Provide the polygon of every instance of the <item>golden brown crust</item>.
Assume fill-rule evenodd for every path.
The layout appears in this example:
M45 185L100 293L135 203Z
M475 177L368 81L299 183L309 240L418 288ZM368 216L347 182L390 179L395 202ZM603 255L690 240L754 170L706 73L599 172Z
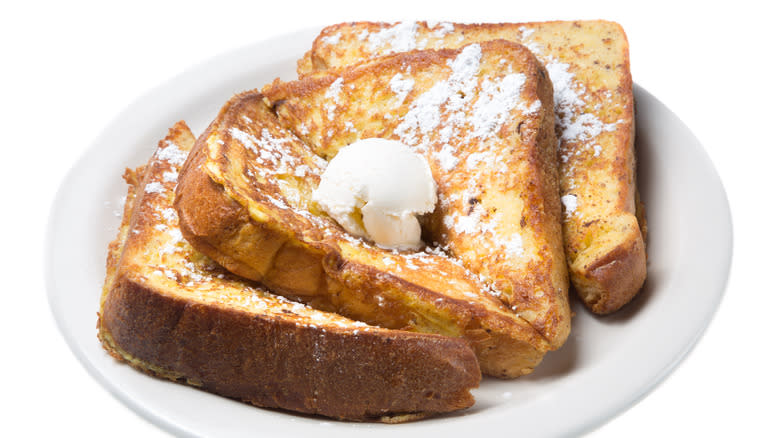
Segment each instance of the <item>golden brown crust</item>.
M573 278L582 299L592 312L599 314L607 314L615 311L630 301L641 287L646 276L645 247L640 233L624 240L620 245L612 247L609 252L598 258L582 270L586 274Z
M454 197L475 180L479 181L479 193L472 194L474 203L465 208L482 207L505 215L517 206L507 200L512 197L526 206L515 222L497 219L498 215L478 219L483 223L493 220L512 228L523 239L525 256L509 256L487 231L480 233L460 233L448 226L447 217L458 213L450 201L450 208L439 206L424 224L427 234L434 240L446 245L453 256L461 260L467 268L488 278L501 293L504 303L527 321L557 349L564 343L569 333L568 277L561 238L561 211L558 193L558 175L552 87L545 70L528 49L505 40L491 40L481 44L483 63L500 72L509 66L526 76L521 98L529 102L539 101L539 116L513 119L497 135L501 143L497 147L485 148L489 141L460 138L451 142L462 164L447 173L434 157L441 149L431 148L434 152L427 157L439 187L439 198ZM358 104L353 107L337 106L326 114L318 113L318 107L322 105L322 91L337 80L350 85L357 84L356 89L342 90L343 101L360 102L365 94L362 77L375 78L397 74L406 70L412 80L427 67L451 61L461 51L444 49L415 51L382 57L372 62L364 62L343 68L329 70L291 82L276 81L262 89L266 102L273 107L282 125L307 141L318 154L330 157L342 146L358 138L375 137L398 138L399 122L411 105L403 105L397 113L374 114L390 109L379 103L369 110ZM500 161L513 171L511 176L496 177L479 174L479 168L467 167L468 159L497 152L504 153ZM368 94L380 102L385 100L379 89L387 89L387 83L378 79L375 89L369 89ZM308 121L332 116L330 123L319 126ZM376 122L379 115L392 117ZM488 172L498 174L498 167Z
M499 377L513 377L529 373L541 360L549 345L532 328L507 312L492 310L476 303L450 298L424 286L418 281L411 283L389 273L343 257L336 248L326 245L315 246L301 242L289 226L293 218L285 217L290 222L258 221L204 171L208 138L217 130L226 129L243 115L253 114L246 106L264 108L260 94L246 93L235 97L226 105L210 128L199 138L180 175L175 205L179 213L182 234L194 247L237 274L258 281L278 293L295 298L315 307L388 328L431 331L444 322L443 333L463 336L476 352L483 373ZM376 297L382 297L383 306L380 313L376 307ZM223 212L214 216L213 211Z
M645 239L647 232L644 209L640 203L636 180L636 162L634 142L635 135L633 85L630 69L629 45L623 28L615 22L598 21L597 25L608 29L610 41L619 51L612 66L618 84L610 91L620 98L610 110L620 115L621 122L604 142L614 142L613 155L606 175L601 175L589 187L598 191L599 182L611 184L617 181L620 188L615 197L601 200L604 204L613 204L612 210L600 217L593 216L571 221L567 234L571 235L568 254L574 259L570 264L572 281L581 299L592 312L603 315L615 312L629 302L641 289L647 274L647 265ZM587 168L573 164L572 168L576 170L571 178L575 182L589 181L586 175ZM599 222L610 224L602 227L601 236L589 237L588 225ZM591 247L582 243L592 239Z
M134 365L153 364L139 367L145 372L189 384L205 390L260 406L278 408L348 420L376 420L382 417L416 413L429 414L465 408L474 403L466 388L475 386L480 377L472 353L458 340L437 336L388 331L358 336L302 325L280 318L276 319L228 308L205 304L157 291L121 275L114 284L101 315L101 327L111 338L104 345L117 355L132 355Z
M555 326L558 344L552 345L524 320L517 318L495 298L485 294L463 267L443 259L432 257L415 270L389 271L382 263L385 258L405 264L404 256L365 247L340 236L344 232L329 219L312 213L311 206L303 206L299 212L291 206L304 201L284 197L283 187L294 186L302 199L318 181L316 172L307 179L288 174L283 177L275 177L285 166L280 162L290 162L290 169L308 166L314 156L311 150L282 127L263 99L268 99L280 115L289 108L286 104L273 105L279 98L268 88L265 94L246 93L234 97L222 110L210 127L201 137L182 175L176 201L184 236L202 251L240 275L263 282L273 290L320 308L386 327L438 332L466 338L478 354L483 373L502 377L513 377L531 372L546 351L559 345L568 333L569 321L565 264L560 244L559 205L555 197L555 168L543 168L533 191L546 184L552 189L545 193L550 208L533 210L528 224L551 240L540 249L556 255L560 269L554 272L548 259L528 281L549 282L550 272L560 273L558 289L552 291L551 300L562 300L561 313L544 319L543 323ZM342 73L345 83L357 78L376 78L370 72L392 75L404 61L412 73L433 64L444 65L457 51L441 52L419 52L365 66L365 70ZM552 134L551 114L537 119L528 118L528 127L518 134L514 124L505 135L517 135L523 139L522 147L550 154ZM549 82L531 55L515 61L518 51L506 51L515 67L529 68L526 92L538 98L537 94L546 90L545 106L551 103ZM271 167L259 169L248 164L257 162L261 156L256 150L252 156L248 151L264 144L282 144L289 152L269 149L266 154L282 160ZM303 96L311 92L321 92L336 78L319 74L310 81L289 85ZM205 196L208 210L223 209L234 211L235 203L242 205L251 220L242 215L224 214L214 217L198 205ZM499 53L507 43L486 44L488 54ZM547 159L530 152L530 166L536 166L535 160ZM547 81L546 89L537 89L537 83ZM280 90L287 86L277 81L273 86ZM334 130L340 130L340 123L333 123ZM355 127L359 128L359 119L353 119ZM547 230L541 224L553 224ZM463 289L475 298L467 298ZM450 281L459 282L454 289Z
M621 26L613 22L596 20L592 21L554 21L533 23L453 24L450 30L440 24L419 23L413 32L410 25L362 22L338 24L325 28L299 63L299 74L355 63L393 50L393 32L382 34L395 25L394 32L405 32L402 40L417 48L454 47L499 38L528 45L553 72L565 72L557 79L566 79L566 74L573 74L573 88L561 94L569 107L558 108L561 120L574 116L570 121L576 128L593 121L587 118L574 119L582 115L598 119L606 129L595 137L563 135L565 128L559 125L561 168L561 195L575 196L579 203L579 211L564 218L564 236L572 281L586 305L597 313L613 312L629 301L640 289L646 275L646 260L639 248L645 246L639 230L637 207L634 202L635 178L633 98L627 39ZM581 92L582 105L571 106L572 92ZM614 264L611 257L619 253L625 258ZM556 80L556 86L571 86L564 80ZM595 240L602 248L590 248ZM621 275L639 275L634 278L620 278ZM621 236L616 230L625 230Z
M164 161L158 151L145 168L125 173L129 186L124 218L116 240L110 245L107 266L107 277L98 320L98 335L109 354L146 373L187 384L263 407L273 407L349 420L399 422L464 408L474 404L468 389L476 387L480 379L478 365L471 349L461 340L438 335L393 331L363 325L274 297L214 268L213 264L174 238L177 219L165 216L172 205L174 181L162 176L178 171L177 165ZM174 127L159 147L178 147L186 153L195 141L182 121Z

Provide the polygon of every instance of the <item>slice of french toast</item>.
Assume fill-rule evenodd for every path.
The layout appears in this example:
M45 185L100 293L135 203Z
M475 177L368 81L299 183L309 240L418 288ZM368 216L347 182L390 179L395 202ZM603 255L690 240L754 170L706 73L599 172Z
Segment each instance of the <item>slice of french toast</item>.
M515 43L495 41L452 50L403 53L307 77L290 83L274 82L260 93L248 92L231 99L199 139L182 172L175 202L184 237L196 248L240 276L259 281L276 292L319 308L385 327L440 333L466 339L476 352L483 373L504 378L530 373L546 352L563 344L570 330L566 268L561 235L551 86L548 77L530 52ZM439 245L420 252L387 251L349 235L311 199L327 160L343 146L366 137L399 138L427 158L439 191L438 208L423 223L429 241Z
M546 67L555 88L556 120L559 143L561 201L565 207L564 234L571 279L580 297L591 311L602 314L616 311L632 299L644 283L646 272L645 242L637 213L634 141L634 110L627 38L620 24L597 20L593 21L560 21L514 24L458 24L438 22L376 23L363 22L339 24L325 28L315 40L310 51L299 61L298 70L300 74L356 63L376 56L409 50L446 47L453 48L484 41L500 39L521 43L533 51Z
M240 280L197 251L182 239L173 202L179 170L195 140L186 125L181 121L172 128L144 169L125 172L129 186L123 221L116 240L110 246L98 324L98 335L108 353L144 372L257 405L350 420L398 422L465 408L474 402L469 390L478 386L480 378L477 360L465 341L444 336L383 329L321 311L268 293L265 288Z

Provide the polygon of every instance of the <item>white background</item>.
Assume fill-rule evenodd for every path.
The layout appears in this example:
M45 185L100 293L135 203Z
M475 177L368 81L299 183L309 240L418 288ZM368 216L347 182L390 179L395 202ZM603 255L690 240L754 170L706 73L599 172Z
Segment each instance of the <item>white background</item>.
M0 324L3 417L0 436L168 436L114 399L88 375L68 349L50 314L43 278L44 232L50 205L61 179L107 122L141 93L210 56L299 28L351 20L434 19L456 21L520 21L603 18L621 22L630 40L633 78L672 109L697 135L722 177L731 205L735 232L734 259L729 283L722 305L699 344L675 372L643 400L590 435L594 437L657 436L777 436L778 352L777 312L780 290L772 275L777 269L778 172L780 140L777 13L748 1L730 3L728 7L678 2L504 2L484 0L437 2L395 0L378 2L321 2L282 1L272 7L261 2L133 2L121 3L73 1L0 6L0 121L3 159L0 165L3 297Z

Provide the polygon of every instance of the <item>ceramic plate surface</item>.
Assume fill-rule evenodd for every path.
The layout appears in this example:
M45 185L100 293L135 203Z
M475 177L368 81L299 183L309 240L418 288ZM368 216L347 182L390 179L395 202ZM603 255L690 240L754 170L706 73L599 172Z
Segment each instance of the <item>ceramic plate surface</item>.
M457 414L401 425L345 423L257 408L178 384L151 378L115 361L99 346L95 326L108 243L115 237L125 184L121 177L125 167L143 165L172 124L183 118L196 134L202 131L232 94L264 85L277 77L294 79L296 58L306 51L319 30L311 29L275 38L213 58L170 80L135 101L111 122L64 179L52 207L47 235L46 275L49 300L56 320L71 349L92 375L122 402L156 424L177 435L234 437L253 436L309 436L326 437L423 435L432 436L477 436L488 431L522 431L525 436L554 436L579 434L594 428L636 403L672 371L700 338L721 300L731 263L732 229L728 204L720 179L696 138L672 112L643 88L635 86L640 191L647 208L650 233L648 281L638 298L614 316L595 318L573 299L574 317L571 336L563 348L548 355L532 375L509 382L486 378L475 392L476 406Z

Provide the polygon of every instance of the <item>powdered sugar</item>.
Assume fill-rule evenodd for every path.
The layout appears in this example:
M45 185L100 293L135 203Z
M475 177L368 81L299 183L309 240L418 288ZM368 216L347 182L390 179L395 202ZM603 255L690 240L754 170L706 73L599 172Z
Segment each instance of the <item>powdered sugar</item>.
M441 169L446 172L452 171L457 165L460 159L455 155L456 149L449 144L444 144L439 150L433 153L434 158L436 159Z
M440 143L447 143L457 128L470 126L466 139L476 138L485 140L495 135L507 120L511 111L519 108L522 103L520 95L526 81L526 76L521 73L508 74L504 76L495 78L486 77L479 81L477 77L482 57L481 47L478 43L463 47L456 58L448 60L447 64L451 69L450 77L445 81L438 82L415 99L410 105L410 109L394 131L406 144L415 145L422 150L427 149L437 132ZM529 107L522 110L525 115L537 112L542 102L536 101ZM478 85L481 89L477 97ZM442 157L447 158L446 151ZM446 115L446 121L441 120ZM451 165L453 160L447 160Z
M453 229L456 233L474 234L478 232L479 230L480 219L479 214L474 214L477 212L473 212L470 215L458 216L455 219Z
M480 44L473 44L464 47L456 58L446 62L453 71L448 81L455 86L461 86L461 88L468 88L478 71L482 55Z
M258 145L261 141L252 135L237 128L234 127L229 130L230 135L235 139L239 141L244 147L256 153L259 153Z
M172 165L181 166L185 161L188 155L187 153L182 151L177 145L170 141L167 141L164 143L167 147L158 149L155 155L157 159L166 161Z
M398 135L405 144L416 144L415 137L415 131L425 134L429 133L440 124L440 107L449 98L448 88L448 84L444 82L439 82L417 98L412 104L410 109L404 117L402 121L396 128L394 132Z
M286 149L290 140L287 138L278 138L271 134L267 128L263 128L261 132L260 138L234 127L229 130L230 135L241 143L246 148L256 154L258 159L264 164L261 168L255 168L266 173L275 174L295 174L297 168L300 164L291 154L287 153Z
M429 144L429 134L441 125L441 106L447 103L447 110L453 112L460 110L464 104L472 98L476 84L476 75L481 58L481 47L477 44L473 44L462 49L461 53L453 60L447 61L452 71L448 81L438 82L412 102L409 110L401 122L393 132L405 143L411 145L419 145L424 148ZM451 118L451 122L458 123L457 114Z
M575 75L570 71L571 65L556 60L550 56L546 56L546 68L553 84L556 115L556 123L561 129L561 135L559 139L559 145L564 142L579 142L578 150L561 156L562 162L567 163L572 153L576 154L585 148L597 137L603 133L615 131L617 123L605 123L593 113L584 111L585 102L583 96L586 90L584 86L575 79ZM594 156L599 157L601 150L600 146L597 150L594 146Z
M340 77L332 82L325 94L325 98L334 100L338 101L340 97L339 95L343 86L344 79Z
M577 208L578 204L578 200L576 195L568 194L561 197L561 201L565 209L565 214L567 217L573 214Z
M603 132L610 132L616 129L616 123L607 124L603 123L598 117L590 113L585 113L577 116L574 120L567 124L564 124L564 129L561 136L561 140L573 140L586 141L599 135Z
M418 26L417 22L401 22L394 26L382 29L377 32L368 34L369 49L373 52L377 52L380 48L385 47L381 54L409 51L417 48L417 34Z
M469 154L466 160L466 168L470 171L476 170L478 166L491 156L491 153L487 151L483 152L477 152Z
M527 115L535 114L536 113L540 110L541 106L541 102L538 98L530 105L524 110L524 114Z
M584 112L583 108L586 104L583 98L587 90L584 85L577 80L570 64L562 62L549 53L534 40L535 29L524 26L518 26L517 30L519 38L545 65L553 84L556 113L556 123L563 134L558 142L578 142L578 144L587 144L604 132L610 132L616 130L616 123L605 123L593 113ZM385 46L383 53L407 51L428 43L428 37L419 42L418 23L404 22L377 32L360 35L369 39L369 47L373 53ZM505 106L487 97L481 98L483 105L475 107L477 111L470 113L467 121L475 127L470 136L483 139L490 135L495 128L501 124ZM439 119L430 106L449 99L439 94L425 96L409 122L399 127L401 132L396 132L401 136L418 127L423 133ZM426 25L431 32L430 37L438 40L434 45L439 46L446 35L454 31L452 23L428 21ZM460 84L460 79L454 71L468 73L466 66L452 63L454 74L449 81ZM530 105L525 111L526 115L536 112L542 106L540 102ZM448 102L449 109L453 112L458 100L450 98ZM511 97L513 90L507 87L506 91L497 97ZM428 90L432 92L444 92L444 86ZM600 156L600 149L593 148L594 157ZM483 88L489 88L491 84L483 83ZM612 94L606 93L605 98L610 99ZM516 84L503 83L507 86ZM497 89L502 84L495 84ZM561 159L568 161L568 156Z
M174 171L165 171L162 176L163 182L173 182L173 183L177 182L178 178L178 172Z
M178 220L178 216L176 212L173 208L166 208L161 211L162 218L167 222L170 223L174 223Z
M526 39L530 37L535 31L535 29L529 29L523 26L519 26L521 27L518 27L518 32L520 33L521 39L525 40Z
M326 104L327 115L329 120L333 120L335 113L336 105L340 103L340 95L343 85L343 79L344 78L340 77L331 84L324 95L325 99L329 100L333 103Z
M179 228L171 228L168 230L169 240L163 247L160 251L161 254L173 254L178 250L179 244L183 243L184 241L183 237Z
M340 32L338 32L335 34L330 36L326 36L321 39L321 42L326 45L334 45L338 44L342 36Z
M444 38L448 34L454 32L454 27L453 23L449 22L438 22L440 23L432 22L434 23L428 22L429 29L437 29L433 33L434 36L438 38Z
M574 81L574 74L569 71L569 64L558 62L551 59L546 64L546 68L553 86L556 110L560 114L559 121L563 126L574 117L576 109L585 104L580 96L582 92Z
M514 233L504 244L505 251L508 256L515 257L521 257L524 252L523 241L522 236L518 233Z
M398 73L392 77L389 84L391 91L396 94L399 103L403 102L408 94L414 87L414 81L412 78L404 79L402 74Z
M484 140L495 133L497 129L505 122L511 109L517 106L522 88L526 80L526 76L520 73L506 75L497 82L486 80L482 82L482 89L468 120L474 128L470 133L469 137L477 137Z
M154 194L162 194L165 190L164 186L159 182L155 181L152 181L147 184L144 189L145 193Z

